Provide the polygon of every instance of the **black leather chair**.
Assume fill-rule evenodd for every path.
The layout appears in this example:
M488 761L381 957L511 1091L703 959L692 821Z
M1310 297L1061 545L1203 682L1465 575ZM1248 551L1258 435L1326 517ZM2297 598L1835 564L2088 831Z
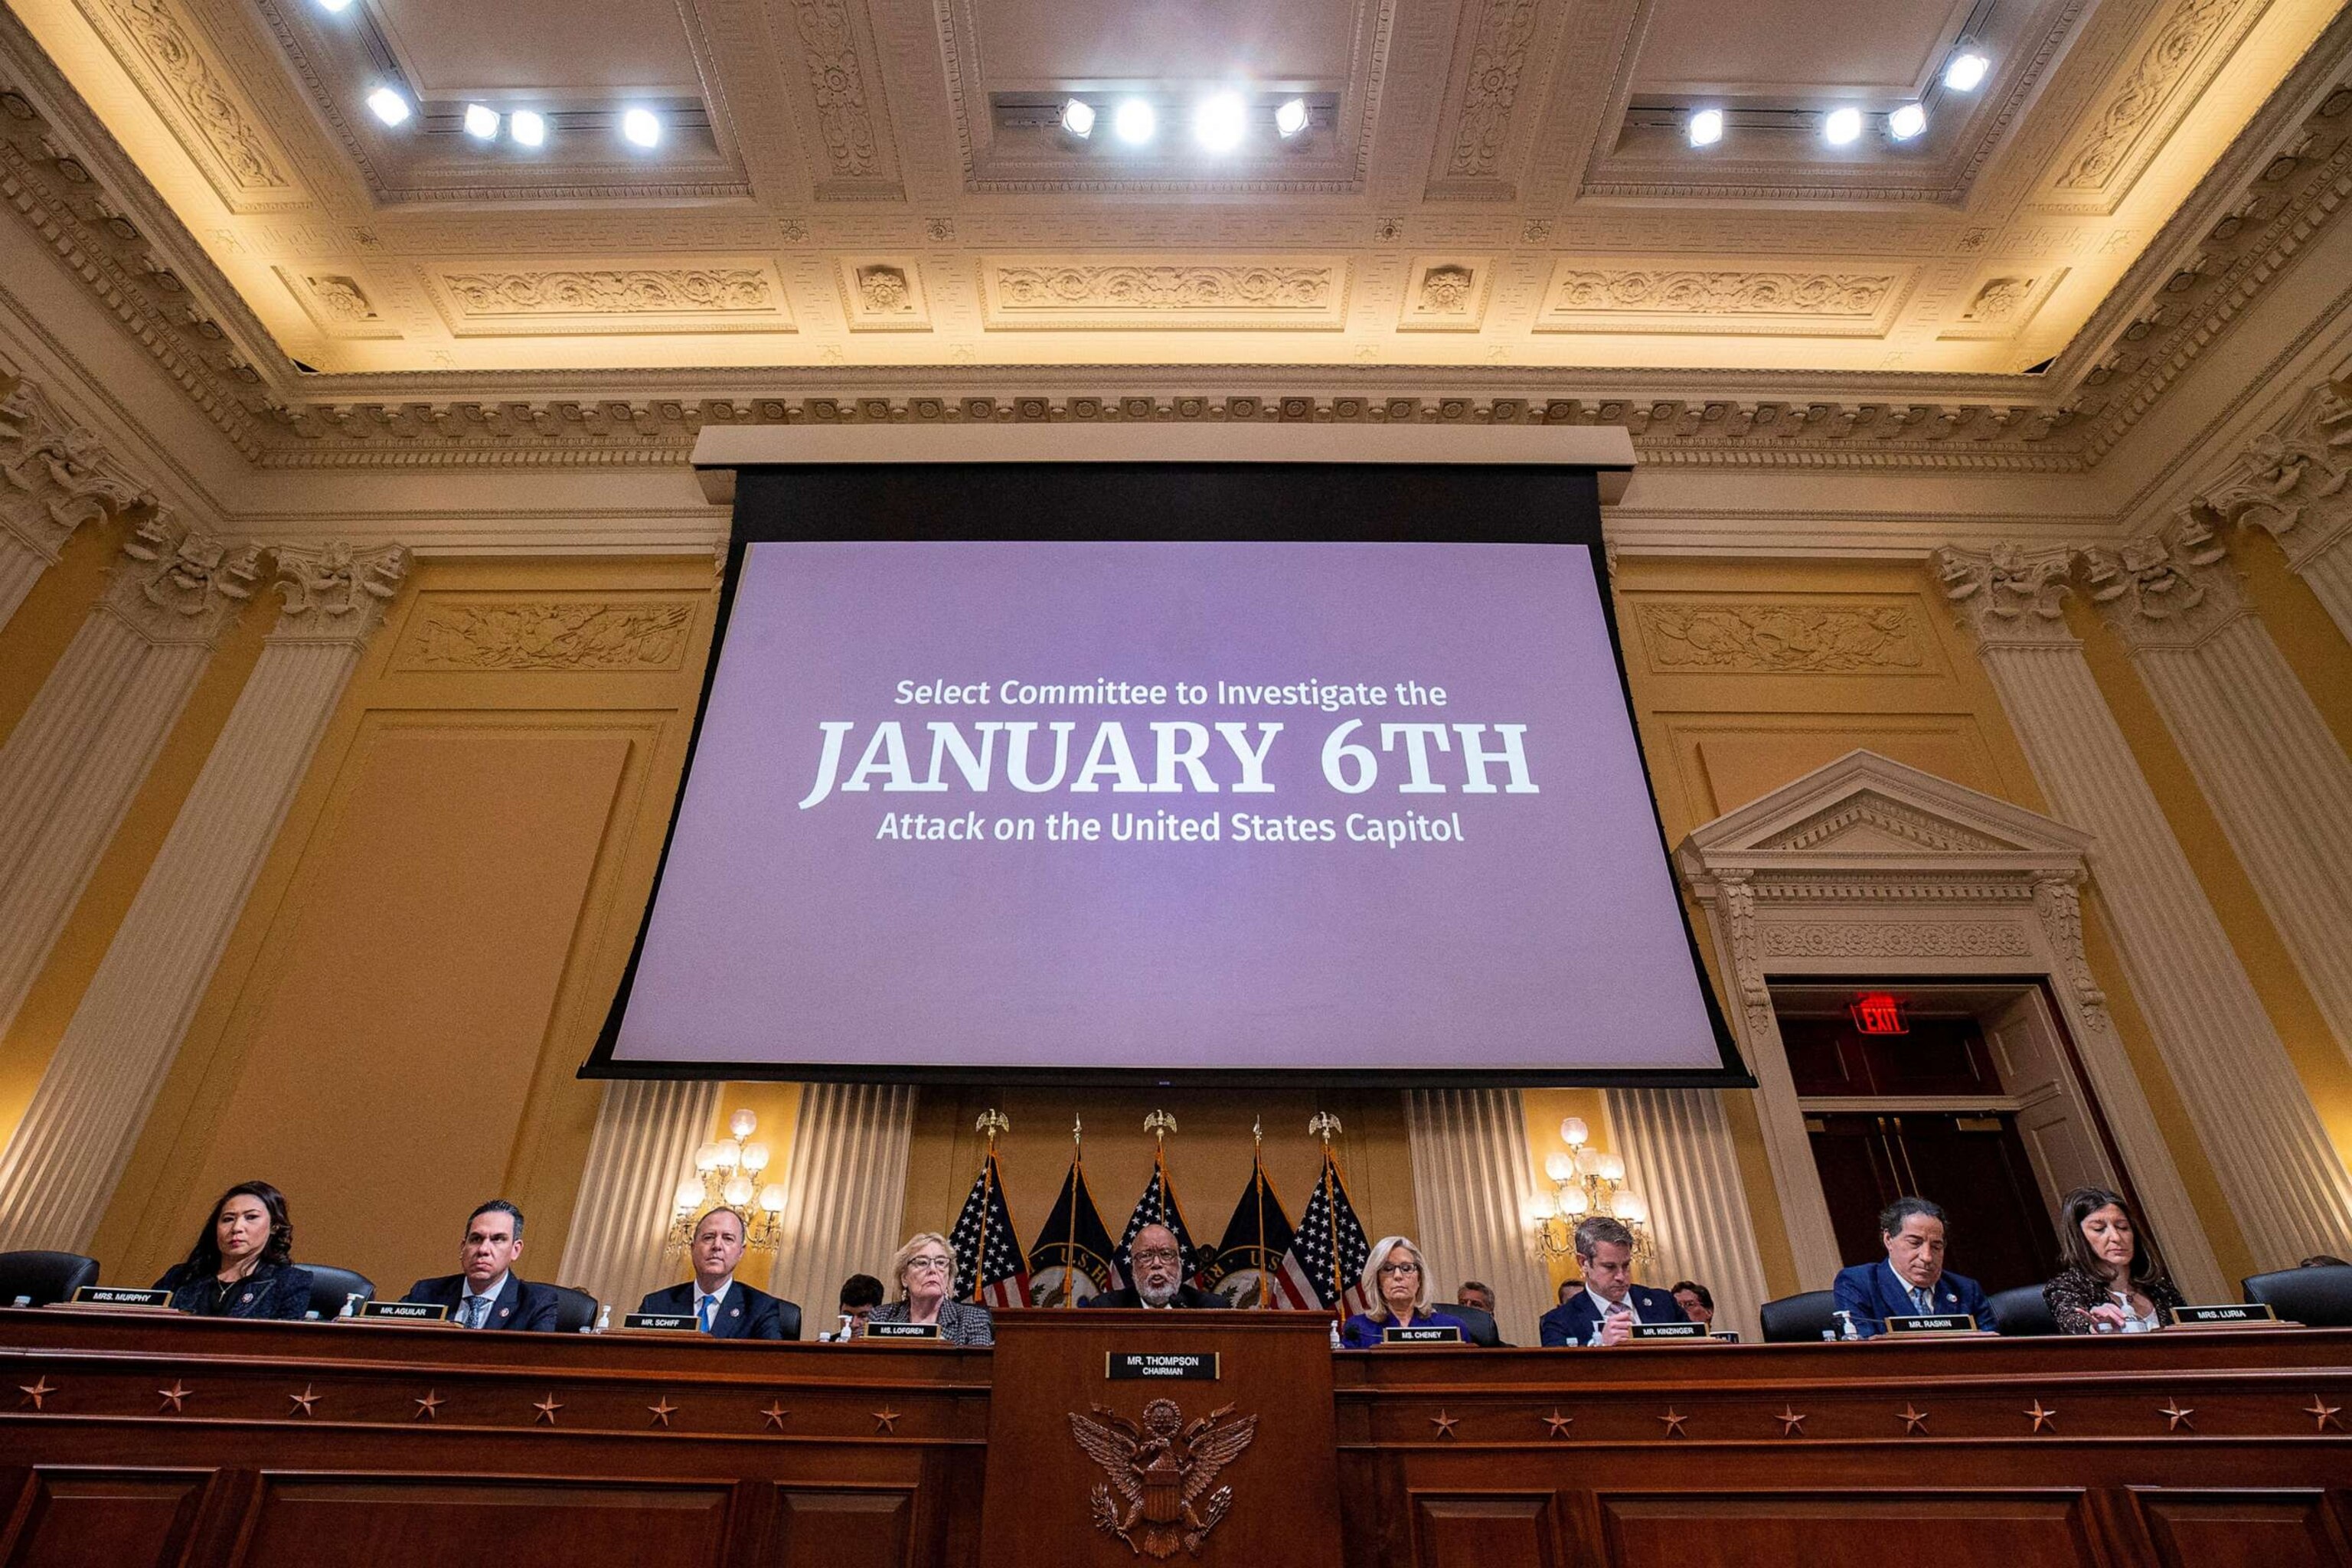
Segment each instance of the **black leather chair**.
M596 1321L600 1304L591 1293L570 1287L550 1285L559 1300L555 1328L558 1332L575 1333L591 1328Z
M312 1280L309 1311L320 1320L331 1320L339 1316L347 1299L356 1293L362 1301L374 1300L377 1289L370 1279L352 1270L315 1264L300 1264L311 1273Z
M1989 1297L1991 1322L1979 1327L1990 1327L2004 1337L2053 1336L2059 1332L2056 1321L2050 1310L2040 1285L2006 1289Z
M96 1259L81 1255L60 1251L26 1250L0 1253L0 1306L16 1304L21 1297L29 1307L41 1307L70 1300L78 1289L100 1282L100 1264Z
M1834 1331L1838 1326L1834 1312L1834 1291L1823 1289L1801 1293L1765 1303L1759 1311L1764 1342L1798 1342L1821 1341L1825 1331Z
M1491 1348L1500 1346L1499 1333L1493 1316L1481 1309L1461 1304L1443 1304L1434 1309L1459 1318L1465 1325L1465 1339L1469 1343Z
M2352 1327L2352 1266L2322 1266L2282 1270L2249 1277L2242 1281L2247 1301L2268 1304L2281 1320L2313 1327Z

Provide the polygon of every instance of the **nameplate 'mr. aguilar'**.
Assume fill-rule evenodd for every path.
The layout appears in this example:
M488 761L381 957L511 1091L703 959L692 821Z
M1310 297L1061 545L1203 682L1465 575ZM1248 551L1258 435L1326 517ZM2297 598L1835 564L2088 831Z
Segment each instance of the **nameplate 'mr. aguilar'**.
M1979 1326L1971 1313L1891 1316L1885 1320L1885 1331L1891 1334L1942 1334L1976 1332Z
M1221 1359L1219 1352L1106 1352L1106 1377L1112 1381L1140 1380L1217 1381L1220 1377Z
M861 1338L880 1342L937 1342L941 1338L938 1323L919 1324L907 1322L878 1321L869 1320L861 1332Z
M1706 1325L1691 1321L1675 1322L1636 1322L1630 1327L1633 1339L1649 1341L1702 1341L1710 1337Z
M2240 1304L2185 1305L2169 1310L2172 1321L2175 1326L2228 1327L2274 1323L2278 1321L2273 1308L2267 1303Z
M623 1322L625 1329L673 1332L696 1332L699 1331L698 1319L692 1313L678 1314L631 1312L625 1315Z
M167 1308L171 1307L171 1292L163 1289L82 1286L76 1289L73 1300L77 1304L122 1307Z
M448 1318L448 1308L442 1304L403 1301L371 1300L361 1304L358 1310L359 1316L365 1319L416 1322L441 1322Z

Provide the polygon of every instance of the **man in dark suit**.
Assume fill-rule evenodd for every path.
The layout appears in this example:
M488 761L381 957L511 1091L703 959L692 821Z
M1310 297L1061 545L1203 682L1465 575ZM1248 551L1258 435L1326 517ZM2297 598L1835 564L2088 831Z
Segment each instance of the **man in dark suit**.
M704 1333L719 1338L796 1340L800 1337L801 1308L741 1283L733 1277L745 1246L746 1227L742 1215L732 1207L716 1206L699 1219L688 1247L696 1279L646 1296L637 1310L642 1312L696 1316Z
M1171 1228L1150 1223L1135 1233L1129 1250L1130 1284L1121 1289L1095 1294L1079 1303L1084 1307L1165 1309L1177 1307L1208 1309L1229 1308L1231 1303L1215 1293L1200 1289L1183 1281L1183 1261L1181 1245Z
M1507 1342L1500 1341L1494 1315L1496 1300L1492 1288L1480 1280L1465 1280L1458 1289L1456 1303L1451 1310L1454 1315L1462 1319L1465 1325L1465 1339L1472 1343L1488 1347L1509 1348Z
M1836 1310L1849 1313L1860 1337L1870 1338L1882 1331L1887 1317L1965 1313L1974 1316L1980 1327L1991 1327L1990 1309L1985 1294L1975 1280L1945 1270L1948 1222L1941 1206L1923 1198L1904 1195L1882 1211L1879 1226L1887 1257L1882 1261L1845 1268L1836 1278L1833 1288Z
M461 1327L500 1330L554 1331L560 1300L551 1288L525 1281L513 1274L512 1266L521 1254L524 1216L513 1204L499 1198L482 1205L469 1217L457 1275L418 1280L402 1300L448 1307L448 1321Z
M1689 1321L1671 1293L1633 1283L1630 1272L1634 1240L1628 1227L1614 1217L1596 1215L1580 1221L1574 1233L1574 1247L1582 1278L1582 1289L1539 1320L1540 1342L1547 1346L1617 1345L1629 1340L1633 1322L1685 1322Z

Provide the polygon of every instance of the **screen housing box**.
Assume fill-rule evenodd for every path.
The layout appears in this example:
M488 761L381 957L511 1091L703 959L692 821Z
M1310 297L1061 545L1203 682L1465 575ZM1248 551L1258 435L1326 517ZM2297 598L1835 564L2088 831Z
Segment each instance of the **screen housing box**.
M1635 463L1630 435L1620 426L1493 426L1204 423L706 426L692 454L698 482L714 504L735 504L719 607L693 732L698 742L748 543L765 539L1091 539L1318 540L1545 542L1589 549L1629 722L1633 710L1610 593L1598 508L1622 499ZM1715 1068L1449 1068L1421 1071L1192 1068L950 1067L629 1061L613 1056L662 878L658 869L625 973L595 1047L580 1069L581 1078L710 1078L932 1083L1189 1084L1223 1087L1428 1086L1753 1087L1696 942L1686 900L1678 900L1688 954L1720 1057ZM1244 478L1300 502L1172 530L1103 500L1142 483L1157 497L1173 486L1210 495ZM1119 518L1118 529L992 507L1027 497L1021 474L1067 468L1091 489L1092 515ZM1458 513L1459 526L1433 532L1415 494L1441 481L1496 503ZM772 519L787 487L839 500L858 491L879 500L849 526L840 511L803 507L786 527ZM1565 480L1586 488L1567 512L1507 503L1556 489ZM929 471L904 486L860 472L875 466ZM692 742L668 826L673 838L694 759ZM1667 852L1653 788L1650 805L1662 856Z

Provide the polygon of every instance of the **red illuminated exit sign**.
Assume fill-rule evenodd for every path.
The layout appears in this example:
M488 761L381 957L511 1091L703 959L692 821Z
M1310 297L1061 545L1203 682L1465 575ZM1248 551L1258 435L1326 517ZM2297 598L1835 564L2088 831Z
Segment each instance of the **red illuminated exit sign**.
M1881 993L1859 994L1850 1005L1850 1013L1858 1030L1864 1035L1885 1036L1907 1034L1907 1024L1903 1016L1901 1003L1892 994Z

